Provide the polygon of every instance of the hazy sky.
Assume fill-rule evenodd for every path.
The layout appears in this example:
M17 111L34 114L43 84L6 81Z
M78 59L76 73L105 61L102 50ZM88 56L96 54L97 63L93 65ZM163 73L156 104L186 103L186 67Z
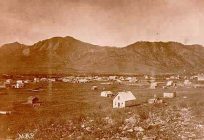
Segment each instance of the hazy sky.
M94 44L106 46L125 46L134 42L143 40L152 41L176 41L187 44L200 44L204 45L204 0L0 0L0 44L16 41L27 44L32 44L37 41L56 36L72 36L80 40Z

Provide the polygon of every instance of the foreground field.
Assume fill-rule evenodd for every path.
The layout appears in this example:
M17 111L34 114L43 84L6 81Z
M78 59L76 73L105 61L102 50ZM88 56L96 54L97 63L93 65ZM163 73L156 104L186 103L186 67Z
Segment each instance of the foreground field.
M1 100L0 105L0 110L9 110L13 112L9 115L0 115L0 121L1 125L0 130L0 138L21 139L104 139L185 139L204 139L204 115L204 97L202 88L177 88L163 89L161 88L153 90L149 89L146 87L140 87L132 85L123 85L119 84L107 85L102 85L99 83L73 84L58 82L53 83L28 84L24 89L10 89L2 90L0 96ZM130 90L136 96L138 105L134 106L121 109L112 109L112 99L100 97L100 92L104 90L110 90L114 92ZM154 94L161 98L164 91L177 91L177 97L172 99L164 99L165 103L161 104L151 105L146 103L147 99L152 98ZM41 102L41 106L35 107L24 104L29 96L35 96L39 98ZM35 92L29 90L40 86L42 90ZM97 85L99 90L91 90L92 85Z

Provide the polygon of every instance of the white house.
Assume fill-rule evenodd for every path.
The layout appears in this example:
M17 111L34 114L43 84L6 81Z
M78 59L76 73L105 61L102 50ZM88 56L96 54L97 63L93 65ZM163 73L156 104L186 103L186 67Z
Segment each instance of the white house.
M131 77L131 79L129 79L129 82L134 83L138 81L136 77Z
M127 77L124 79L128 81L132 80L132 77Z
M109 80L116 80L117 78L117 76L109 76Z
M167 81L166 86L173 86L173 81Z
M163 92L163 97L166 98L172 98L176 97L176 92L165 92L164 94Z
M24 86L24 84L22 80L17 80L15 86L14 84L14 88L23 88Z
M78 79L78 82L81 83L85 83L90 82L86 79Z
M121 77L120 75L119 80L124 81L125 79L122 75Z
M159 85L158 84L157 82L151 82L150 85L150 89L157 89L155 88Z
M101 94L102 97L108 97L113 95L114 94L110 91L102 91Z
M5 84L11 84L12 83L12 79L6 79Z
M118 83L122 83L122 80L118 79L116 79L117 84Z
M0 89L2 89L6 88L6 84L5 83L1 83L0 85Z
M54 78L49 78L48 81L51 82L56 82L56 79Z
M28 80L24 80L24 83L28 84L29 82L30 84L30 80L26 79Z
M189 80L184 80L184 84L185 86L189 86L193 83Z
M198 81L204 81L204 74L199 74L198 77Z
M145 79L149 79L149 76L147 75L144 76Z
M61 78L62 82L72 82L74 78L75 77L68 76L70 77L63 77Z
M48 80L47 78L41 78L40 81L45 82L49 81Z
M110 82L104 82L99 84L106 85L112 85L114 83Z
M36 83L40 82L40 78L36 78L36 76L33 81Z
M123 108L127 106L126 104L128 101L132 101L136 99L136 98L131 91L126 91L128 92L118 92L118 94L114 97L113 102L113 108Z

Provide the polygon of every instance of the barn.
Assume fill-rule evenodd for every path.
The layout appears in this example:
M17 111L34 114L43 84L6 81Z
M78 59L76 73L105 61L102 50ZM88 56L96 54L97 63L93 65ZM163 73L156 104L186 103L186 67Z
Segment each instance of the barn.
M110 91L102 91L101 94L102 97L110 97L114 94Z
M113 108L123 108L128 106L128 102L131 101L137 100L136 99L136 98L131 91L128 91L124 92L118 92L116 96L114 97L113 102Z

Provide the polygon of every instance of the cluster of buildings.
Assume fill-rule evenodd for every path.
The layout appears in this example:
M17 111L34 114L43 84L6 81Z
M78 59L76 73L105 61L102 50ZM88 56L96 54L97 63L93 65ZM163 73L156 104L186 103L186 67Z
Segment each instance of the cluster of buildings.
M16 79L18 80L14 79L7 79L3 81L0 82L0 88L13 88L17 89L24 88L26 84L32 83L47 82L56 82L56 78L37 78L29 79L25 79L21 78L23 79Z
M165 89L165 88L174 87L174 88L181 87L185 87L189 88L191 87L195 88L204 87L204 74L197 74L199 75L189 76L188 77L186 76L182 77L178 75L179 76L174 76L166 77L163 81L159 81L159 82L155 80L151 81L150 82L150 89L155 89L160 86Z
M153 77L150 77L146 75L144 76L144 80L136 80L133 82L137 82L146 81L146 83L149 83L149 88L152 89L156 89L158 86L163 85L163 88L175 87L176 88L180 86L185 87L192 87L196 88L199 85L204 87L204 74L199 74L195 76L186 77L188 76L186 76L182 77L178 75L179 76L173 76L167 77L161 82L162 81L157 82L157 79ZM137 104L136 99L136 98L132 92L131 91L127 91L119 92L116 94L110 91L102 91L101 94L102 97L110 97L114 100L112 100L113 104L113 108L122 108L134 105L135 104ZM153 104L164 103L162 99L163 98L172 98L176 97L176 92L164 92L162 98L155 97L154 95L154 98L150 99L149 98L147 102L150 104ZM117 77L110 76L110 80L114 80L117 81ZM131 80L131 78L129 77L124 80Z
M2 84L1 82L0 88L2 89L3 88L10 88L8 87L12 88L15 88L20 89L18 88L23 88L26 83L25 81L21 80L16 80L9 79L5 80Z
M170 76L162 78L157 78L159 77L145 75L141 76L118 76L114 75L108 76L70 76L53 78L40 77L42 78L37 77L33 77L33 79L21 80L20 78L19 80L7 79L3 82L5 83L0 84L0 88L5 88L3 87L9 86L15 88L23 88L25 84L33 82L33 83L44 82L54 82L59 81L57 82L74 83L82 83L95 82L99 82L102 84L111 84L115 83L131 85L132 84L141 86L146 85L144 86L149 86L150 89L155 89L160 86L163 86L163 88L174 87L182 86L195 87L203 87L204 85L204 74L197 74L199 75L188 76L190 77L184 76L182 77L178 75L174 76Z
M67 77L63 77L58 79L63 82L76 83L84 83L96 81L101 82L108 82L108 81L121 83L124 82L131 82L133 83L138 81L139 80L135 77L131 77L119 76L69 76Z
M114 108L123 108L137 105L139 103L137 103L135 95L130 91L125 91L119 92L116 94L112 93L114 92L108 91L102 91L100 95L102 97L108 97L112 98L113 109ZM152 104L157 104L164 103L162 98L158 98L155 94L153 99L148 99L147 103ZM176 97L176 92L164 92L163 94L163 98L172 98Z

